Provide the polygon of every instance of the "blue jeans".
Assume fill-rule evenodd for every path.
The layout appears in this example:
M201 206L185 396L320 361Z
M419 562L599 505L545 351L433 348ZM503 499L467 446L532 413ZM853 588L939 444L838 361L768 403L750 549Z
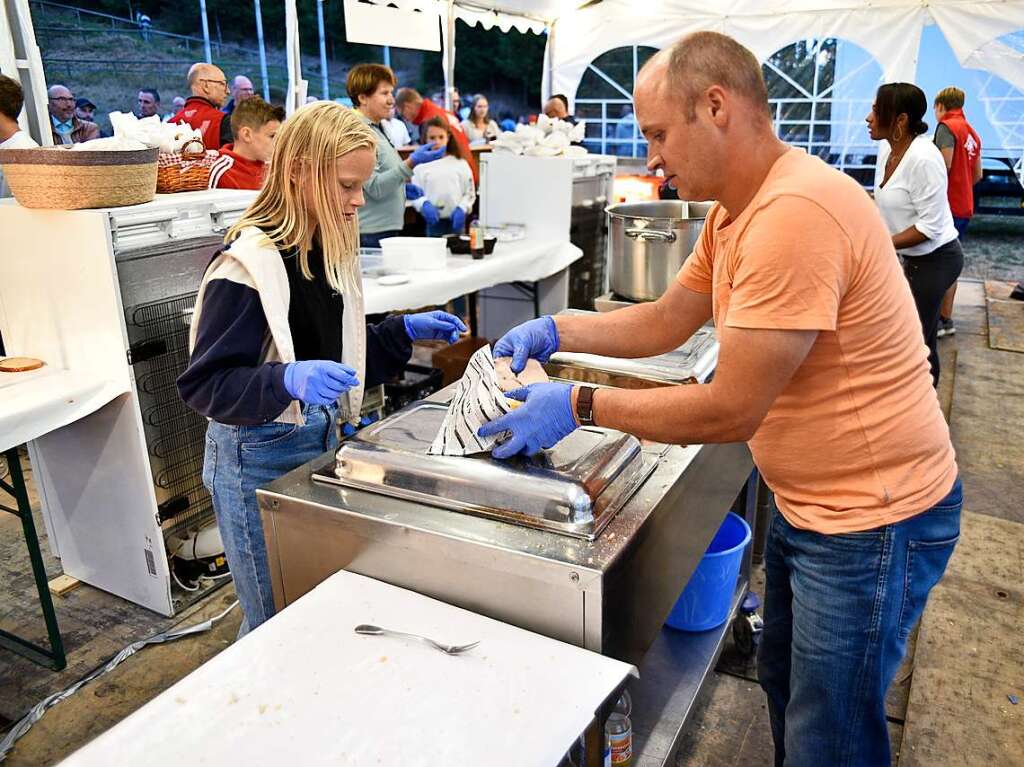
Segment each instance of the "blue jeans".
M877 767L891 764L885 709L885 695L906 651L907 639L922 614L929 591L941 579L959 536L963 489L958 478L949 494L933 508L904 521L866 532L826 535L792 527L776 509L771 519L765 554L766 582L764 627L758 661L759 680L767 696L777 767Z
M386 238L393 237L401 235L401 230L388 231L373 233L360 233L360 248L380 248L380 240Z
M435 224L426 223L426 237L442 237L451 234L456 233L454 229L450 218L442 218Z
M953 217L953 222L958 234L959 240L963 241L965 237L965 234L971 219L969 218L965 218Z
M290 424L272 423L255 426L233 426L211 421L207 429L203 476L203 483L212 496L214 510L238 597L245 616L238 637L271 618L275 612L264 532L255 492L278 477L336 447L338 443L336 424L337 405L328 407L304 405L306 424L301 427Z

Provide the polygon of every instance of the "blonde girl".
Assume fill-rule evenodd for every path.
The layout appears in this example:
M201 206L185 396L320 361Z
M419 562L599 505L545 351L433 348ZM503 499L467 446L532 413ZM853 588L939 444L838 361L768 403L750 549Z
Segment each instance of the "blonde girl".
M238 223L227 232L225 248L216 254L208 267L197 296L190 337L191 361L177 382L179 393L188 406L210 419L206 439L203 481L210 494L244 616L240 636L275 614L262 526L254 489L336 447L338 420L357 422L365 385L374 386L399 374L410 357L412 340L437 337L453 342L465 328L460 320L443 312L389 317L375 326L365 323L358 254L358 208L364 204L363 186L374 170L376 140L372 130L352 110L335 103L317 102L299 109L279 130L264 187Z

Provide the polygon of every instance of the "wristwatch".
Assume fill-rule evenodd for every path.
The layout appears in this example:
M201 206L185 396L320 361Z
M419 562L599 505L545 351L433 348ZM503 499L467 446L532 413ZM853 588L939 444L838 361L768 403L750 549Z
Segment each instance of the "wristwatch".
M594 425L593 414L593 400L595 391L595 387L584 386L580 386L576 404L576 416L581 426Z

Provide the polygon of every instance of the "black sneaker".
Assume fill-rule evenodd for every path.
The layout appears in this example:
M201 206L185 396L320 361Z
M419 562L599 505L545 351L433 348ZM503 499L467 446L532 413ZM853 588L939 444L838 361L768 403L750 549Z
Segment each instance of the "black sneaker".
M937 337L941 337L954 335L956 331L954 324L951 318L950 319L940 318L939 326L937 332Z

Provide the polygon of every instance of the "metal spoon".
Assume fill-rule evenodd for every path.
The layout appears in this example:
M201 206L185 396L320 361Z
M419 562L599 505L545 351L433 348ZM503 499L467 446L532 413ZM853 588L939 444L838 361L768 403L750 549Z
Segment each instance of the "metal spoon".
M478 645L479 641L463 645L455 645L443 644L424 636L382 628L374 625L364 624L360 624L355 627L355 632L359 634L370 635L389 635L413 638L422 641L443 652L450 655L457 655L472 649Z

